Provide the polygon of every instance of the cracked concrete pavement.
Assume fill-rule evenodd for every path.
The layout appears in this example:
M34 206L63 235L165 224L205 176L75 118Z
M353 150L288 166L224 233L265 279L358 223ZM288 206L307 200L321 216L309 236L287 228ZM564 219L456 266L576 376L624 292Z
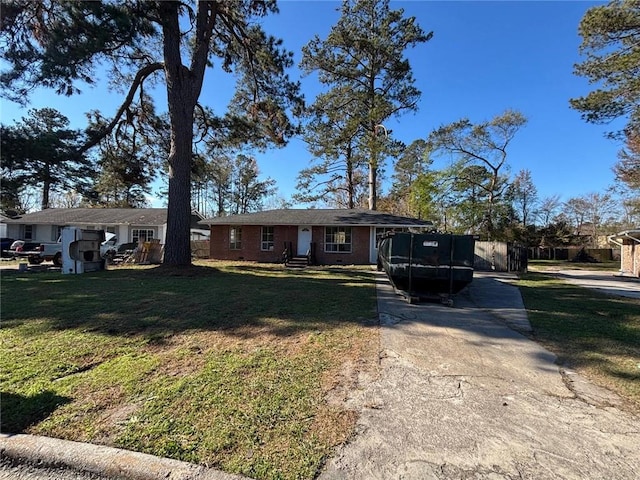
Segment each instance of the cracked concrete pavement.
M348 401L362 409L356 435L328 463L319 480L368 479L492 479L579 479L636 480L640 471L640 418L619 408L623 401L619 397L558 366L554 355L514 329L525 333L529 328L518 289L509 284L510 276L477 272L472 284L456 298L454 309L434 303L409 304L396 294L382 274L378 283L378 304L381 321L381 377L356 393Z

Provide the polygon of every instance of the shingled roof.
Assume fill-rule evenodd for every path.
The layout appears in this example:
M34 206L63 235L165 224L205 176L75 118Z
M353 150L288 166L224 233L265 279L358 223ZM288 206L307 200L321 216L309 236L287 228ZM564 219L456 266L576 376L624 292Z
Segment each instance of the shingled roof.
M388 213L363 209L281 209L221 217L208 218L198 222L204 225L288 225L333 226L337 225L356 226L415 227L433 227L433 223L429 221L394 215Z
M167 209L163 208L51 208L36 212L24 214L20 216L2 220L6 223L35 224L60 225L91 224L102 225L164 225L167 220Z

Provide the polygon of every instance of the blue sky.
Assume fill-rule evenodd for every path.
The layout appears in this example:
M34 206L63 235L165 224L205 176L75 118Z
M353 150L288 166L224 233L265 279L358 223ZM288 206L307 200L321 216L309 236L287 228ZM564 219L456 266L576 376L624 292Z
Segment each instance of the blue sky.
M580 61L578 23L588 8L606 2L566 1L398 1L391 1L391 8L404 8L406 16L415 16L423 30L435 32L432 40L406 52L412 66L416 85L423 92L419 110L385 122L394 137L408 144L419 138L426 138L433 129L465 117L474 122L488 120L508 109L520 110L528 119L528 123L516 136L508 152L508 161L513 175L522 169L530 169L540 197L559 195L564 200L593 192L602 192L613 183L612 168L621 145L605 138L603 133L616 129L620 125L591 125L583 121L578 113L569 107L569 98L587 94L591 88L586 79L573 75L573 65ZM285 47L294 52L296 64L300 60L302 47L316 34L324 39L339 17L340 1L317 1L287 0L279 2L280 14L264 20L266 31L283 39ZM84 128L86 110L98 108L106 115L114 114L122 98L121 94L107 92L102 81L102 87L85 90L82 96L68 98L56 96L52 91L39 90L34 93L28 108L49 106L57 109L70 118L73 127ZM263 177L268 176L276 180L280 195L287 199L295 192L296 177L299 171L309 165L310 157L301 139L293 139L286 148L255 154ZM222 112L232 93L233 80L208 71L200 102ZM25 115L26 109L2 99L0 103L1 123L9 124ZM308 103L322 89L313 76L301 78ZM435 161L434 168L446 167L449 159L442 158ZM292 78L299 78L299 70L290 71ZM391 176L392 166L387 164L387 177ZM156 206L162 205L162 199L157 199Z

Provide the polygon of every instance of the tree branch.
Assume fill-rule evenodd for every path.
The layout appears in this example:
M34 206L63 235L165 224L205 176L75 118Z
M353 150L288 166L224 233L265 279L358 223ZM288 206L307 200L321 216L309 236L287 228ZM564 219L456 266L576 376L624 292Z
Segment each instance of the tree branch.
M121 117L131 104L135 94L138 89L149 76L153 73L164 68L164 64L161 62L157 62L146 66L139 70L136 75L125 99L110 123L98 131L91 134L91 138L86 144L81 147L79 153L83 153L85 152L97 144L106 136L111 133L113 129L118 123Z

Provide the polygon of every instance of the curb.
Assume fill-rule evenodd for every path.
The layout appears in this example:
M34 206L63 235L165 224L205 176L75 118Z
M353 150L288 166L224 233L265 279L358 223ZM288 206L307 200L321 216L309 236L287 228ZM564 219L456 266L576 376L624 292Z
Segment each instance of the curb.
M69 468L76 471L96 474L116 479L120 478L131 480L251 480L247 477L226 473L210 468L176 460L110 447L45 437L20 434L0 434L0 456L12 459L19 462L35 465L46 465Z

